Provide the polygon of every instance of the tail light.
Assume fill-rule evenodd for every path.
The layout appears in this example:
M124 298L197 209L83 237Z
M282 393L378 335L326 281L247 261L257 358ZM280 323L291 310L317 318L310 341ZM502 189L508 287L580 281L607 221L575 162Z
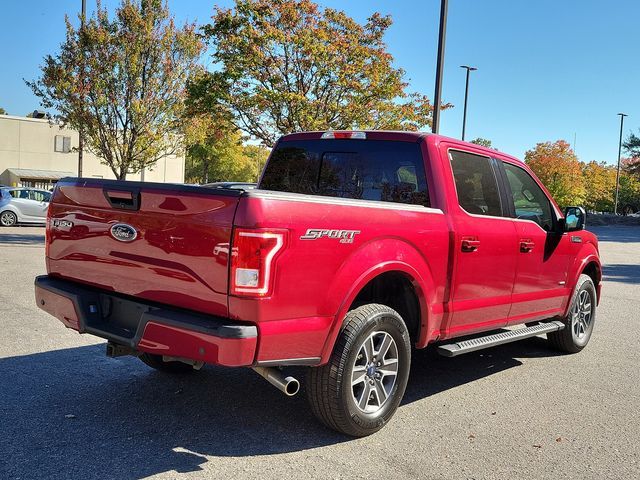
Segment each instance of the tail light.
M45 234L45 258L49 257L52 230L51 208L48 208L47 211L46 221Z
M271 292L274 262L278 254L282 249L285 243L286 231L267 231L251 229L235 229L232 242L231 273L231 294L247 296L266 296Z

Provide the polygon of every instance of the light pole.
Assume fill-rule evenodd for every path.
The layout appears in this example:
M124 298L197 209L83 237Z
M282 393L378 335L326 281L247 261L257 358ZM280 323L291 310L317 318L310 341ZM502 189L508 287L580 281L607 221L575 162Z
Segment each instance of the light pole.
M467 113L467 105L468 97L469 83L470 71L476 71L477 69L476 67L466 66L468 65L463 65L460 67L466 69L466 84L465 88L464 107L463 119L462 132L462 141L466 140L465 139L466 121Z
M624 117L629 115L622 113L617 113L620 117L620 126L619 145L616 180L615 198L614 205L614 214L617 214L619 190L620 163L621 157L622 140L623 134L623 129Z
M82 177L83 171L83 130L81 125L79 129L78 160L78 177ZM86 0L82 0L81 7L81 20L80 35L82 35L84 30L86 14ZM84 62L81 62L81 71L80 73L82 83L84 87ZM81 45L83 44L81 40Z
M441 0L440 22L439 29L439 35L437 61L434 102L434 106L432 122L432 133L439 134L440 113L441 99L442 81L444 61L447 16L448 6L448 0Z

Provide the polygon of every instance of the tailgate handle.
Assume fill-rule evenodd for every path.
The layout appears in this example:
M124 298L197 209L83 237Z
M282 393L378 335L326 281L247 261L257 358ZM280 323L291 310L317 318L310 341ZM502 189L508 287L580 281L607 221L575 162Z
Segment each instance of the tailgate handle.
M137 188L130 188L126 189L122 188L114 188L104 187L103 190L104 195L112 208L130 210L138 210L140 206L140 190Z

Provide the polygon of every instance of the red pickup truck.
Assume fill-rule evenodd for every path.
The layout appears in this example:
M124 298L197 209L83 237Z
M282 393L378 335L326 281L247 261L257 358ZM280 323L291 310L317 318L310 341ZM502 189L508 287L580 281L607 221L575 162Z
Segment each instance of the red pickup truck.
M251 367L290 396L299 390L299 381L286 373L289 366L307 366L306 390L312 410L327 426L350 435L363 436L377 431L392 417L403 396L408 379L412 349L434 344L442 355L452 356L544 333L554 347L576 353L586 345L593 331L601 280L597 238L584 229L584 209L569 206L563 213L525 163L497 151L436 135L406 132L328 132L295 133L281 138L273 150L257 189L244 191L193 186L68 178L57 183L48 212L46 243L47 275L35 279L36 304L72 329L106 338L109 356L134 355L154 368L174 372L192 371L207 363L232 367Z

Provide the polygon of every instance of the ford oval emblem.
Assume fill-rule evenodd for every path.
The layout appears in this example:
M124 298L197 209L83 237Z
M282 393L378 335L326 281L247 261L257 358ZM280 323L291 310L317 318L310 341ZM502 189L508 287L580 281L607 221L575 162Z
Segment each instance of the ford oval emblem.
M137 231L132 226L125 224L115 224L111 227L110 232L111 234L116 240L124 242L131 242L137 238Z

